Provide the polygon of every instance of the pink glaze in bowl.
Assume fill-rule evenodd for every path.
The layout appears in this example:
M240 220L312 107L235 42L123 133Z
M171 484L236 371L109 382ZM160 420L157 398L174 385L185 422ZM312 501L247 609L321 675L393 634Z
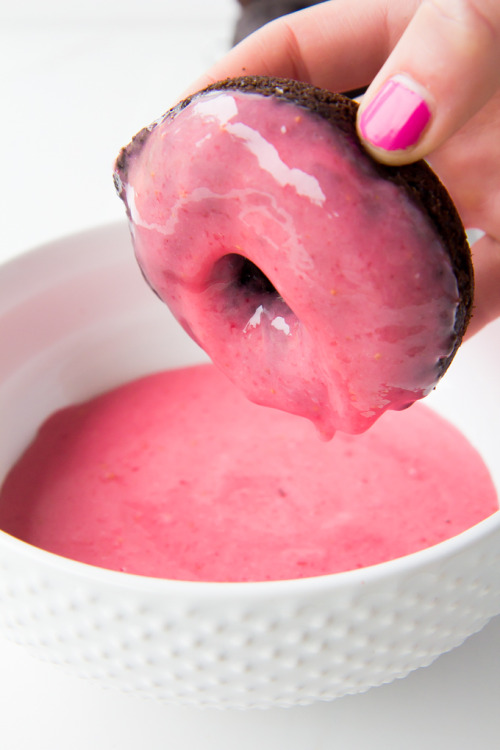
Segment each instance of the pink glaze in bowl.
M0 532L0 628L9 637L42 658L62 665L67 671L113 687L176 704L239 708L301 705L363 691L405 675L456 646L500 611L500 515L499 511L475 527L441 544L397 560L356 571L309 579L260 583L189 583L148 578L99 569L47 553ZM0 407L2 418L0 477L4 476L46 416L54 410L135 377L163 368L206 361L203 355L144 284L137 271L126 226L119 224L86 232L42 247L0 268ZM500 429L500 356L497 345L500 324L494 324L463 346L445 379L426 401L460 428L482 455L500 489L499 433Z

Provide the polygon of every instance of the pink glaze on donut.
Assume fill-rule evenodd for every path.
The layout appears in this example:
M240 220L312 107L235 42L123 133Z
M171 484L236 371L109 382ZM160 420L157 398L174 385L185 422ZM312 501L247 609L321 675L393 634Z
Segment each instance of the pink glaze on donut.
M151 286L222 371L253 401L310 418L326 438L338 430L356 434L366 430L386 409L401 409L430 392L439 378L439 362L451 353L458 290L448 255L424 216L395 185L381 179L367 161L356 160L349 142L320 117L294 104L262 95L228 91L202 95L154 125L143 141L129 154L126 173L118 175L128 209L138 262Z
M420 550L462 532L499 509L494 485L479 455L456 429L421 404L401 414L388 413L370 430L359 437L340 433L330 442L317 441L313 425L283 412L261 408L251 403L211 365L155 374L53 415L8 477L0 496L0 528L30 543L63 556L102 567L164 578L211 581L252 581L322 575L375 564Z

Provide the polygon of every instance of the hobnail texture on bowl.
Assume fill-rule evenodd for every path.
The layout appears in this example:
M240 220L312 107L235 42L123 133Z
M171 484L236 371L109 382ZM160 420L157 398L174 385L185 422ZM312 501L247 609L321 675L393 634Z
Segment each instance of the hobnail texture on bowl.
M199 583L158 580L94 568L44 552L0 532L0 627L6 635L42 658L59 664L70 672L113 687L176 704L236 708L294 706L356 693L405 675L461 643L500 611L500 512L457 537L405 558L356 571L304 580L238 584ZM3 423L0 471L4 474L32 436L39 422L55 409L150 371L205 360L203 356L143 283L133 261L127 227L118 224L56 242L7 264L0 272L1 369L0 402ZM499 488L499 406L500 357L489 343L498 335L498 327L469 342L429 403L454 421L481 451Z

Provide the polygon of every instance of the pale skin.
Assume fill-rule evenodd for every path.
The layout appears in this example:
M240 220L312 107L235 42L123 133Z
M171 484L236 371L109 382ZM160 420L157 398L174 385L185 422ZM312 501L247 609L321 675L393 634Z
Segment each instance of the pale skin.
M274 21L241 42L191 87L190 93L223 78L244 75L265 75L289 77L335 91L348 91L370 84L361 104L357 120L388 79L402 75L425 102L431 118L416 143L402 150L384 150L363 139L375 158L388 164L403 164L422 158L426 158L448 189L467 228L481 229L485 234L473 247L476 290L474 312L468 336L500 316L500 2L495 0L332 0Z

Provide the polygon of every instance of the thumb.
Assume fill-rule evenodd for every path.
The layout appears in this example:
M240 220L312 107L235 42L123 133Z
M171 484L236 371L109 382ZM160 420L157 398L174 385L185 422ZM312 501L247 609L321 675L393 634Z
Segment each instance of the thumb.
M423 0L391 54L363 97L358 115L358 132L366 147L377 160L390 164L405 164L424 157L444 142L489 100L500 84L500 2L496 0Z

